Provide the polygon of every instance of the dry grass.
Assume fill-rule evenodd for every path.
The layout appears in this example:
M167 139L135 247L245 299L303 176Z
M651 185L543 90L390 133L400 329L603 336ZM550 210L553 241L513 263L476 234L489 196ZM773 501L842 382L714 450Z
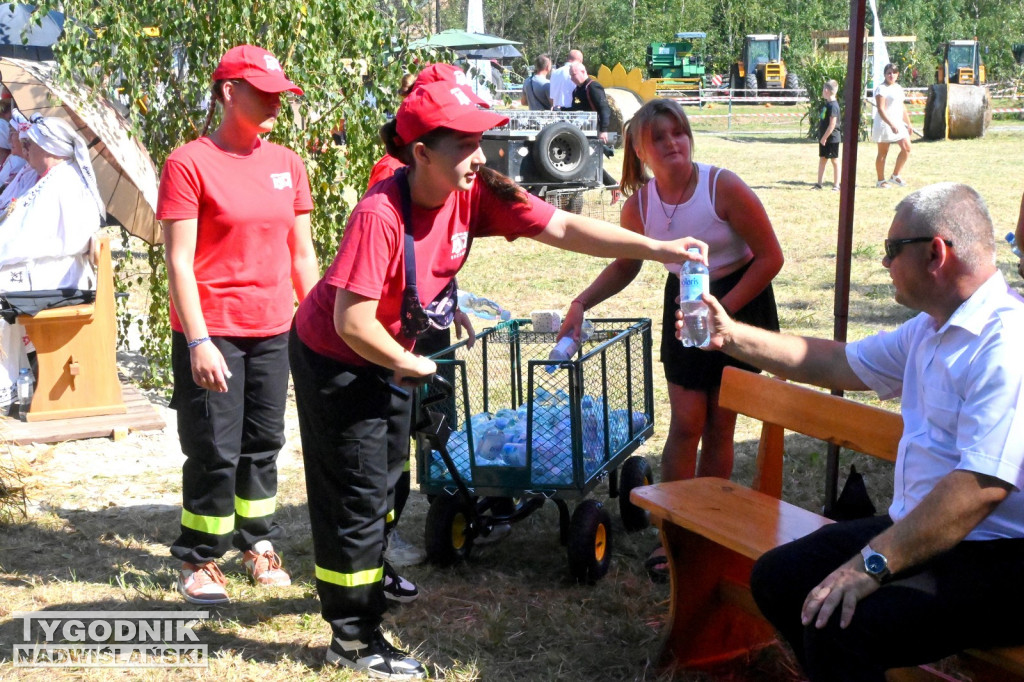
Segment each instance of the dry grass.
M705 674L662 675L652 665L667 608L668 588L650 584L640 565L657 538L651 530L628 536L615 520L614 559L610 575L591 588L570 583L553 504L519 524L504 543L476 549L470 561L454 568L415 567L405 573L422 588L421 599L387 615L386 626L402 643L429 660L440 680L797 680L789 659L775 651ZM53 671L12 669L9 646L21 635L11 612L44 609L121 609L182 610L183 604L172 589L173 565L166 552L177 531L177 458L161 468L146 459L177 448L173 429L160 437L133 436L116 446L101 440L14 453L29 464L30 518L4 527L0 542L0 658L0 676L48 681ZM216 678L227 680L361 679L343 672L320 669L329 630L320 618L312 577L312 557L294 418L290 415L289 444L282 456L279 519L288 533L280 547L296 580L293 587L260 593L244 582L236 554L225 565L236 601L214 612L200 636L216 653L209 672L79 670L73 675L84 680ZM734 133L727 136L698 135L695 158L734 169L757 191L774 222L788 262L775 283L785 329L798 333L831 336L838 194L812 191L817 162L814 144L791 137ZM478 241L459 282L463 288L489 296L523 316L535 309L561 308L599 272L603 262L556 251L526 240L511 244L495 239ZM1014 226L1023 183L1017 182L1016 161L1024 150L1024 135L995 132L984 140L917 144L905 175L913 188L944 179L974 184L988 200L1000 235ZM905 320L911 314L894 303L888 277L880 265L881 244L895 204L907 191L873 189L873 145L863 145L857 186L850 338L856 338ZM784 495L801 506L816 509L822 502L824 446L794 437ZM664 273L661 267L649 263L626 291L593 312L599 317L650 317L658 321ZM655 367L656 435L640 450L657 465L667 419L667 397L660 367ZM735 479L749 482L756 434L750 422L740 423ZM414 494L402 523L404 536L419 542L427 506L423 496ZM868 462L870 488L879 509L887 503L890 471ZM1017 282L1008 248L1000 247L1000 266L1010 281Z

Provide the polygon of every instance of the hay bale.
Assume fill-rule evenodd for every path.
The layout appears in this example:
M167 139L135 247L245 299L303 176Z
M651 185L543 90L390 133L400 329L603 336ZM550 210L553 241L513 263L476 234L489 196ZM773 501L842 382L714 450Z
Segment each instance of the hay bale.
M992 116L991 94L986 86L949 84L947 98L949 110L948 125L949 139L972 139L982 137L990 124Z
M611 116L610 131L619 134L615 147L621 147L625 131L625 126L630 120L643 103L639 95L625 88L611 87L605 89L611 110Z
M924 137L928 139L943 139L947 137L946 107L948 102L948 139L972 139L982 137L990 124L992 116L991 94L987 88L982 86L951 84L938 84L930 86L925 111Z

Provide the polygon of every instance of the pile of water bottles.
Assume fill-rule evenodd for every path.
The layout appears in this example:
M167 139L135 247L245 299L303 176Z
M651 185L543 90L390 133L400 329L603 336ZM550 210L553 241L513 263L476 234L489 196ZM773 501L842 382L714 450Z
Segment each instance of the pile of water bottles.
M568 485L573 484L573 438L569 396L563 389L553 393L543 388L537 388L532 402L533 412L531 480L533 484ZM526 467L528 457L528 405L524 403L517 410L503 409L493 414L484 412L473 415L470 420L476 466ZM615 409L608 412L608 450L606 454L604 420L605 408L603 398L584 395L581 400L583 473L588 479L629 442L631 423L634 436L642 431L652 420L645 412ZM452 431L447 444L449 453L461 477L470 482L469 436L466 430ZM440 454L435 451L431 457L429 475L431 479L450 479Z

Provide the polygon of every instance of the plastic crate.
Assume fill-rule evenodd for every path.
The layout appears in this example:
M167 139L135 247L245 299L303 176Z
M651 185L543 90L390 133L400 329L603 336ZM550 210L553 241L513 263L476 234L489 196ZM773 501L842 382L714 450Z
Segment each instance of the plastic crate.
M460 476L475 495L501 497L538 494L550 497L585 495L611 470L619 466L653 431L652 345L650 319L593 319L595 331L574 360L561 363L546 360L555 343L555 333L533 331L529 320L521 318L480 332L472 350L462 341L432 356L455 389L452 397L430 407L445 413L452 431L447 447ZM486 419L514 417L525 423L524 443L496 460L487 460L480 424ZM431 495L454 491L454 481L440 455L420 440L417 449L417 479L422 491ZM426 387L417 393L417 402L427 396Z

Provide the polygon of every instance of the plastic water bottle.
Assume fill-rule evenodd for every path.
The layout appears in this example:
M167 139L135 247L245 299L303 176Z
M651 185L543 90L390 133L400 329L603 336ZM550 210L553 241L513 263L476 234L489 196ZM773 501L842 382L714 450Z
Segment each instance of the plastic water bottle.
M511 312L503 308L495 302L489 299L459 289L458 292L458 300L459 308L468 314L472 314L480 318L487 320L499 320L506 321L511 319Z
M710 341L710 334L708 318L709 314L708 307L701 298L702 294L709 292L709 270L701 261L690 260L683 263L680 274L680 309L683 315L682 344L686 346L706 347ZM693 247L687 250L692 254L699 254L699 249Z
M30 409L34 390L34 376L29 368L21 368L17 382L17 390L19 418L24 422Z
M571 360L576 354L579 349L579 345L583 343L587 341L592 335L594 330L593 324L588 320L584 320L581 326L580 339L580 344L579 344L570 336L566 336L559 340L548 356L549 361L564 362ZM546 369L549 374L554 372L558 365L549 365Z
M1024 260L1024 256L1021 252L1016 243L1014 233L1006 233L1005 239L1009 244L1014 255Z

